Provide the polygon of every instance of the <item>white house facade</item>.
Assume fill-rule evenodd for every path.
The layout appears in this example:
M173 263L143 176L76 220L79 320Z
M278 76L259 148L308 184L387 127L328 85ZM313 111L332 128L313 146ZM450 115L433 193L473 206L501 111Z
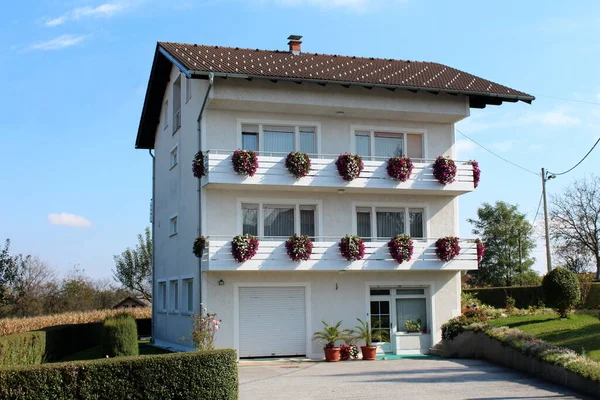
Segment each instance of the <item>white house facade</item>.
M456 159L456 181L442 186L433 175L433 162L439 155L455 159L455 123L469 116L469 108L518 101L531 102L534 97L439 64L321 55L300 52L299 37L290 37L290 51L267 51L158 42L135 147L149 150L153 160L152 222L154 245L153 276L153 336L156 344L177 349L190 349L191 316L199 311L201 303L223 321L215 340L218 347L236 348L240 357L291 356L322 357L322 344L312 340L313 333L322 328L321 320L351 329L361 317L383 333L378 351L393 353L424 353L441 339L441 324L460 313L461 271L477 269L477 246L474 239L460 238L461 253L450 261L441 261L434 250L437 239L459 234L458 196L475 190L473 165ZM313 241L313 253L307 261L292 262L285 249L285 241L293 234L307 234ZM259 238L258 252L249 260L237 262L232 255L232 237L248 233ZM365 168L355 180L342 180L334 163L342 153L360 154ZM232 154L235 149L253 150L258 156L258 169L253 176L238 175L232 167ZM411 259L400 264L389 255L388 243L395 234L409 234L415 244ZM365 238L365 255L361 260L349 261L340 255L339 240L349 233ZM408 156L415 165L409 179L403 183L389 177L386 168L389 157ZM293 151L310 154L311 172L297 179L284 167L287 154ZM199 179L192 174L192 161L199 150L203 154L206 173ZM208 241L201 259L192 253L193 241L201 235ZM406 320L421 320L420 332L407 333Z

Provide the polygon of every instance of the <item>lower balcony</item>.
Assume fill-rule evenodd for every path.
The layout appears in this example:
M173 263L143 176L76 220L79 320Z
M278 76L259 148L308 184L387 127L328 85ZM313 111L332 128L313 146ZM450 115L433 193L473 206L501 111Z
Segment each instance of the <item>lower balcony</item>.
M461 250L458 256L448 262L440 261L435 252L435 243L437 239L413 239L414 247L413 255L410 261L399 264L390 256L386 241L377 240L365 242L365 255L363 259L358 261L348 261L340 255L339 240L329 237L317 237L313 242L313 250L310 259L306 261L295 262L290 259L286 252L285 245L286 238L273 239L259 238L259 245L257 253L252 259L239 263L233 258L231 248L231 237L208 236L207 250L202 259L202 269L206 271L338 271L411 270L422 271L429 270L433 271L444 270L477 270L477 252L475 240L469 239L464 239L459 242Z

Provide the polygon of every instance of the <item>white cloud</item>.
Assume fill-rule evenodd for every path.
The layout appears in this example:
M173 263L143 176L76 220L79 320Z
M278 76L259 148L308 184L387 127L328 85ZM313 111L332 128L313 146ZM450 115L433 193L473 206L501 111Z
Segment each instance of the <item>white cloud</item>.
M70 20L78 20L82 18L108 18L124 11L134 5L128 1L115 1L117 2L106 3L93 7L89 6L76 8L56 18L48 19L43 24L50 27L61 25Z
M52 39L47 41L35 43L29 47L29 50L41 50L45 51L50 50L58 50L62 49L76 45L80 43L86 39L87 35L77 35L65 34Z
M60 225L72 227L85 228L89 228L92 226L92 222L81 216L73 214L62 212L64 213L54 213L48 215L48 220L50 224L56 225Z

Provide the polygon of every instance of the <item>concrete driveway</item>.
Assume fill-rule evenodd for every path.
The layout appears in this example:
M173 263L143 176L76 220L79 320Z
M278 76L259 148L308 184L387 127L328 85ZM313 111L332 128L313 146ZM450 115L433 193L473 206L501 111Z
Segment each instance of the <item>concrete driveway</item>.
M585 396L564 388L482 360L452 360L430 357L429 358L376 361L350 361L333 363L311 362L241 361L239 365L240 383L240 400L284 399L288 400L301 399L590 399Z

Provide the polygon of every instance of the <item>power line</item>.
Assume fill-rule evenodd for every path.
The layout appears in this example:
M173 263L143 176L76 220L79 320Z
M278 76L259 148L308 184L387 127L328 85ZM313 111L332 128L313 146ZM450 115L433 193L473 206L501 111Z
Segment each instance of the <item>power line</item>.
M538 173L534 172L519 165L499 155L485 147L457 129L455 129L456 131L469 140L500 159L514 166L534 175L539 177L541 175Z
M550 173L556 176L563 175L571 171L581 164L588 156L594 149L598 144L600 142L600 138L598 138L598 139L592 147L580 161L571 168L561 173Z
M537 209L536 213L533 220L535 222L539 213L540 208L542 203L543 196L543 192L541 195L540 193L540 198Z
M536 96L538 97L542 97L560 100L578 103L594 105L600 105L600 103L596 102L587 101L577 100L559 97L552 96L538 95Z

